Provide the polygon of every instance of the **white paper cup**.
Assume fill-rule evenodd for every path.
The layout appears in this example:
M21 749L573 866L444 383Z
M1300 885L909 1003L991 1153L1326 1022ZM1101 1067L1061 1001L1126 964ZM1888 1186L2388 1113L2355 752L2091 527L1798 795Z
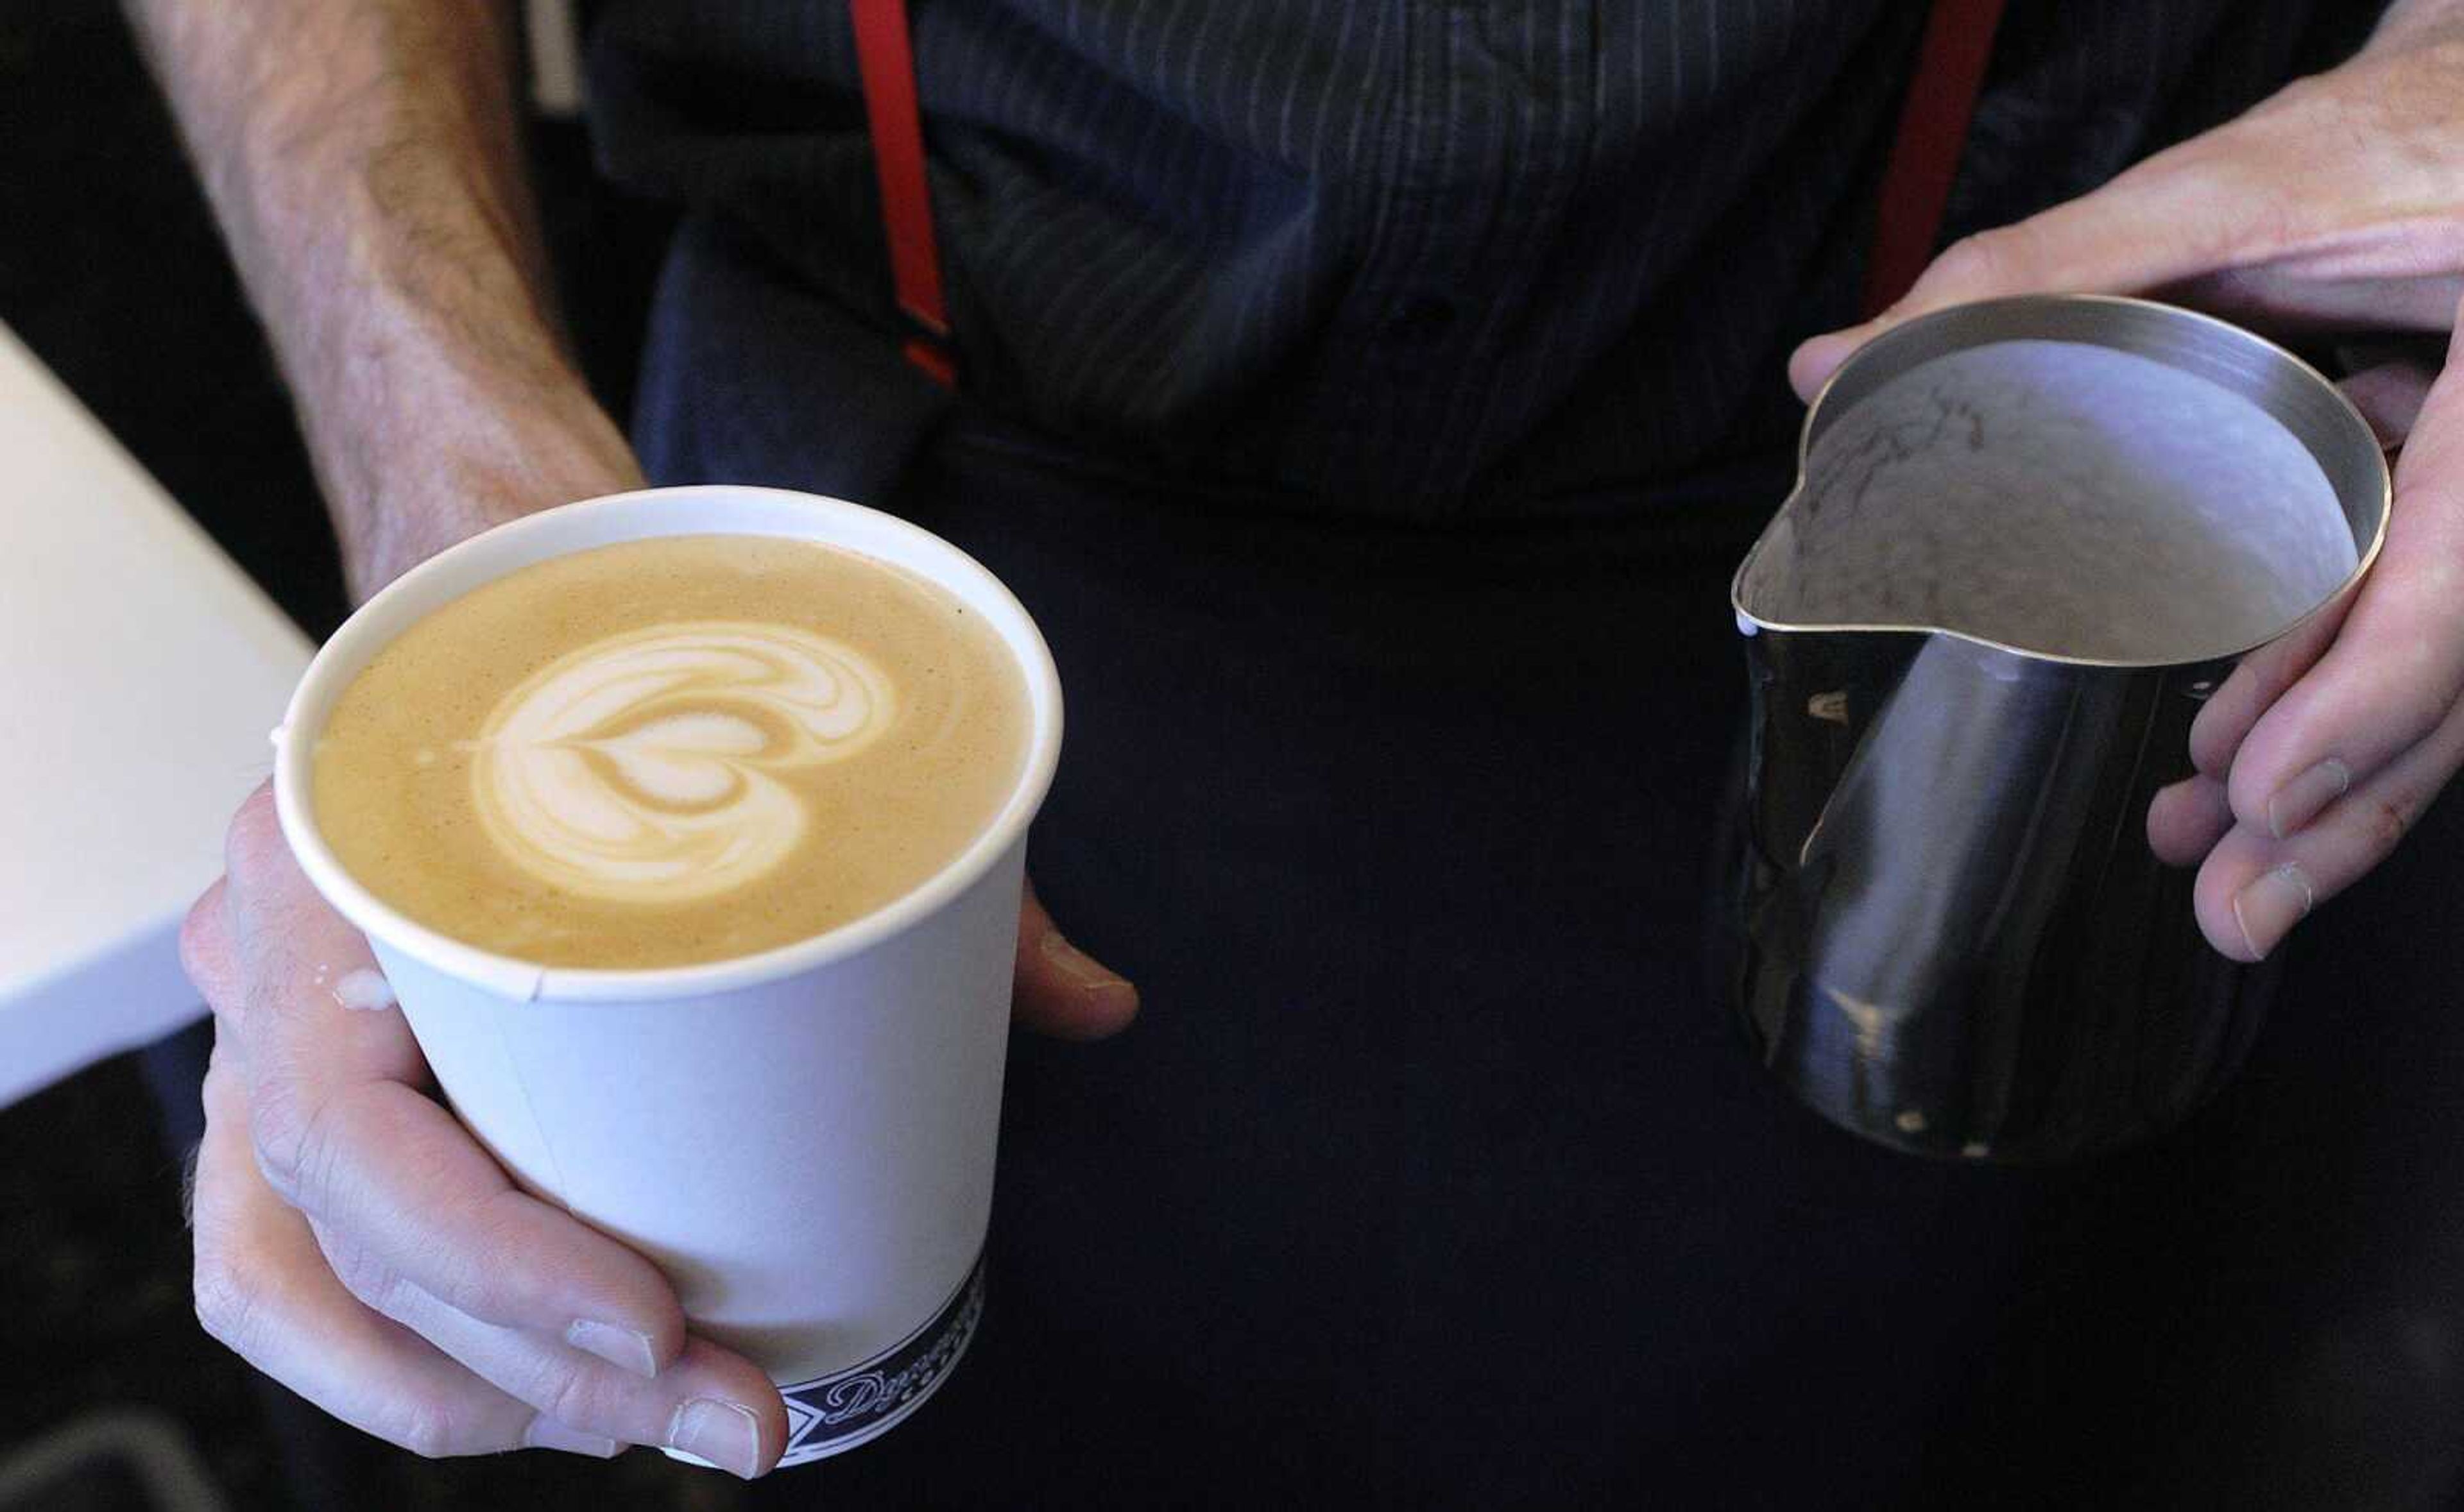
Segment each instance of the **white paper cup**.
M367 935L440 1085L462 1120L521 1185L645 1253L671 1279L695 1331L746 1353L781 1385L791 1422L784 1465L840 1453L891 1428L938 1388L970 1342L982 1305L980 1259L989 1210L1026 831L1055 771L1062 723L1058 675L1027 613L990 573L946 542L898 519L840 500L767 489L708 486L637 492L554 509L483 534L412 569L354 614L312 661L276 733L276 803L289 844L323 897ZM413 922L380 901L344 870L317 829L310 791L313 745L339 695L378 651L410 625L474 587L538 561L620 541L689 534L749 534L826 542L905 568L953 593L1001 635L1024 676L1033 714L1023 774L987 830L930 881L880 910L797 944L723 962L646 971L550 968L477 950Z

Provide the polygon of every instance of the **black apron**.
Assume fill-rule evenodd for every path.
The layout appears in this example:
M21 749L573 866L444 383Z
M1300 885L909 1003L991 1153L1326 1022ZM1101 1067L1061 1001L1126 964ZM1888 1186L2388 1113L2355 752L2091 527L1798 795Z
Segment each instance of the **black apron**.
M1278 515L1268 502L1106 471L955 402L712 224L683 234L664 290L638 438L656 481L752 481L870 498L950 538L993 568L1039 620L1062 670L1070 734L1029 862L1047 907L1072 937L1140 984L1145 1011L1119 1040L1088 1047L1018 1037L1008 1083L984 1332L943 1393L882 1441L772 1482L777 1505L1415 1505L1669 1492L1712 1462L1734 1504L1874 1506L1905 1502L1947 1403L1990 1355L2013 1282L2017 1187L1870 1149L1804 1113L1752 1063L1707 982L1704 946L1714 822L1743 700L1725 577L1784 478L1770 465L1653 495L1586 522L1444 529Z

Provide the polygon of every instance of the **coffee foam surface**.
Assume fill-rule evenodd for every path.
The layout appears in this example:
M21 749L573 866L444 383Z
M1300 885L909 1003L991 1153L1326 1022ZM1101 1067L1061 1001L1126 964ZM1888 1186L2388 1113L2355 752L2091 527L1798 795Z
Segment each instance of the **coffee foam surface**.
M925 882L960 854L1000 811L1023 769L1032 716L1023 675L1001 636L954 596L914 575L852 552L790 539L699 535L627 542L540 562L476 588L409 627L370 660L337 699L312 750L316 823L342 866L386 905L452 939L543 965L627 969L726 959L795 942L870 913Z

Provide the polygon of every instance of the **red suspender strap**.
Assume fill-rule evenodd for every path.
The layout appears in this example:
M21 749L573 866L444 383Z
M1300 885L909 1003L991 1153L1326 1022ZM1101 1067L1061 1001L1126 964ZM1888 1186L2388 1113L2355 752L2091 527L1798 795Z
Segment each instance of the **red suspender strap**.
M1876 229L1868 261L1862 305L1862 318L1872 318L1906 293L1931 260L2004 8L2003 0L1933 0L1919 51L1916 73L1907 92L1881 180Z
M1863 314L1877 314L1906 292L1931 259L2004 7L2003 0L1933 0L1883 174L1863 296ZM906 342L907 359L946 385L956 378L926 169L907 0L849 0L896 301L919 331Z
M955 385L956 378L927 175L907 0L850 0L854 35L896 302L919 330L904 345L909 362L946 385Z

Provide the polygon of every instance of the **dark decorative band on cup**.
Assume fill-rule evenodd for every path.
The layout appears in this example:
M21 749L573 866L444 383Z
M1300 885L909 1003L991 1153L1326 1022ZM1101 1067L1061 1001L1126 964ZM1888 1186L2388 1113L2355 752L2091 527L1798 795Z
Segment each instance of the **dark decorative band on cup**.
M984 1283L980 1255L964 1282L930 1321L882 1355L847 1370L781 1388L789 1422L788 1444L780 1463L782 1467L807 1462L850 1449L891 1428L922 1404L947 1378L973 1339L982 1313Z

